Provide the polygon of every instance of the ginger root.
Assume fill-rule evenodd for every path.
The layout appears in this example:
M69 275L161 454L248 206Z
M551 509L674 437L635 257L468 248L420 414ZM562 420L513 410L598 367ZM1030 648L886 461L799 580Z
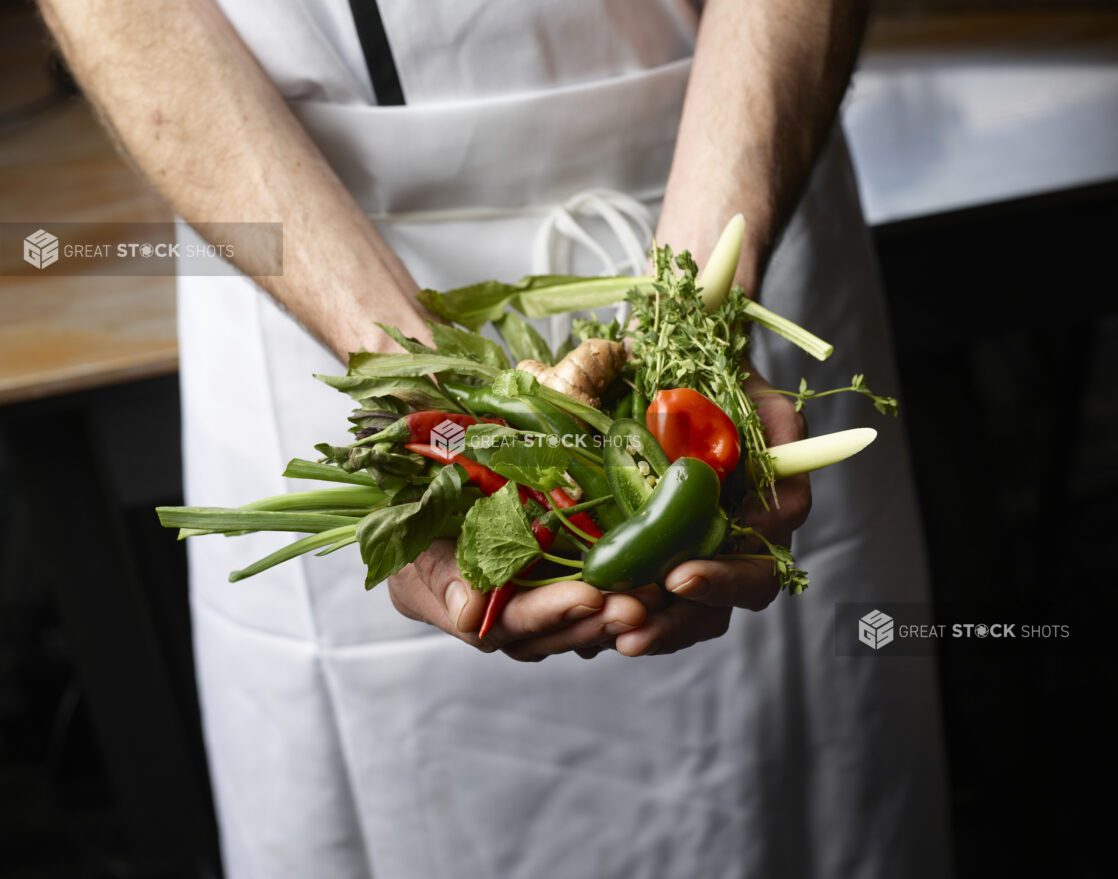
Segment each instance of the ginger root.
M595 408L601 408L600 396L618 375L626 360L626 353L621 343L598 339L588 339L580 344L552 368L535 360L522 360L516 368L533 374L542 385L565 394Z

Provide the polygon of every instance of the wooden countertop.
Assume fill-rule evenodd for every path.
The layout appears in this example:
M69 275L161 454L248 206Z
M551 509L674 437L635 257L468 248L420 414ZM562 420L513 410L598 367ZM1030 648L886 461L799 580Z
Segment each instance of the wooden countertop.
M25 400L174 372L177 368L173 279L133 277L43 277L0 277L0 404ZM120 159L84 102L73 100L22 125L0 131L1 222L35 220L52 221L151 222L171 219L166 205ZM978 58L995 63L1038 52L1047 62L1067 56L1091 63L1113 63L1118 45L1118 14L1102 12L968 15L878 19L872 26L858 76L879 79L896 71L943 64L943 58ZM44 68L47 52L39 23L26 9L5 7L0 12L0 114L50 90ZM19 254L0 254L0 274L6 260L21 258Z
M22 258L21 252L0 254L0 405L174 372L178 365L173 277L80 277L72 276L6 277L5 266ZM146 223L171 220L169 209L120 158L84 102L73 99L19 123L8 122L0 132L0 185L4 195L0 210L0 222L67 221ZM0 117L52 90L45 68L48 51L39 23L26 9L4 6L0 18Z

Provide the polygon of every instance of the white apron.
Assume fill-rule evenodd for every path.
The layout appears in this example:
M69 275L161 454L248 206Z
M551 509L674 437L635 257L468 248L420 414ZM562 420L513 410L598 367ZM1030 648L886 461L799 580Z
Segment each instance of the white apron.
M385 587L366 594L357 549L292 562L235 585L226 575L293 538L273 535L194 539L189 544L197 674L228 879L451 879L682 879L686 877L939 877L948 874L945 810L935 673L931 659L836 657L830 629L835 601L925 599L923 557L900 425L877 417L861 398L822 400L809 414L814 433L871 423L882 433L868 454L814 477L815 508L794 547L814 581L805 596L780 598L760 615L737 610L727 635L673 656L625 659L609 652L588 663L568 654L529 666L478 651L395 612ZM597 186L628 193L656 212L670 159L696 22L685 3L645 3L637 20L617 2L425 3L421 31L408 24L416 3L381 3L409 106L371 107L368 80L345 0L263 4L225 0L228 15L347 184L421 285L444 289L484 278L514 279L530 271L538 233L564 199ZM279 476L290 457L313 457L316 441L344 442L350 401L310 377L343 368L245 278L181 278L179 298L187 504L233 505L298 487ZM777 386L795 387L802 372L819 389L865 371L875 388L896 389L872 260L843 143L835 137L772 264L763 295L768 304L834 342L838 353L822 367L788 345L756 333L756 362ZM620 263L626 251L606 222L582 220ZM589 250L571 247L570 270L600 271Z

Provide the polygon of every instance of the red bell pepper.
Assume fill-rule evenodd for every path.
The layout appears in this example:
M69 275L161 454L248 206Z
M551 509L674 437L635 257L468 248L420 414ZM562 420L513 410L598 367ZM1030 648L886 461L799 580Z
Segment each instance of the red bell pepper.
M734 469L740 459L741 443L739 431L731 418L715 403L696 391L685 388L658 391L650 404L646 414L646 427L656 438L671 461L684 457L698 458L712 467L722 482Z

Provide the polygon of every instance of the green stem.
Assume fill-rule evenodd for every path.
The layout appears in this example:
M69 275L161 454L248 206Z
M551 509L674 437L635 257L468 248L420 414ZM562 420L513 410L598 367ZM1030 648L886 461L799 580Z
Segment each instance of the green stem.
M351 524L345 526L329 530L300 539L263 558L243 569L232 572L229 576L229 582L235 582L247 578L304 553L314 550L332 546L355 535L357 524Z
M530 579L512 578L508 581L520 587L533 588L545 586L560 582L573 581L577 581L582 579L581 573L577 574L564 576L559 576L551 578L534 580Z
M547 552L542 552L542 558L557 564L569 567L582 569L584 562L558 556Z
M826 360L833 352L833 346L795 323L769 310L752 300L748 300L744 308L745 313L751 320L793 343L820 361Z
M546 496L551 509L569 531L586 541L591 545L595 544L597 539L588 534L570 521L567 515L562 512L548 493Z

